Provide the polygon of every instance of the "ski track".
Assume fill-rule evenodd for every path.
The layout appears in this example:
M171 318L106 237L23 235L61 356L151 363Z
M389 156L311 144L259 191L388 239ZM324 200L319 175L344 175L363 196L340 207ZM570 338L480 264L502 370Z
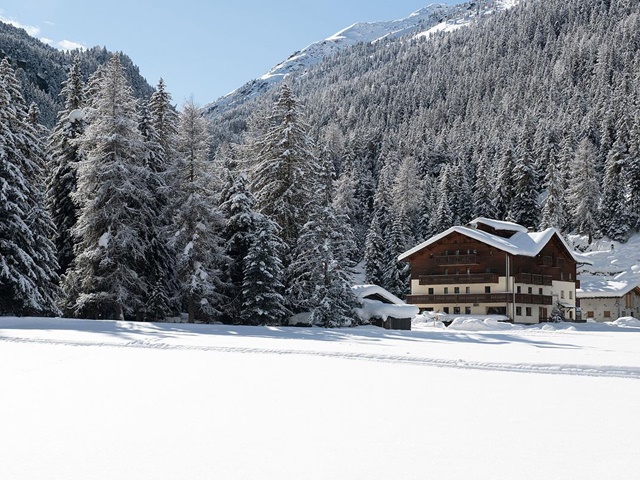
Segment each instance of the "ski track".
M533 364L519 363L515 364L491 362L477 362L460 359L452 360L404 355L393 355L350 352L331 352L314 350L272 349L256 347L191 346L187 345L172 345L151 340L142 340L125 343L117 343L24 338L14 337L1 337L0 342L80 347L134 348L164 350L191 351L249 354L293 355L302 355L349 360L368 361L386 363L401 363L419 366L516 373L564 375L631 379L640 380L640 367L622 366L601 366L570 364Z

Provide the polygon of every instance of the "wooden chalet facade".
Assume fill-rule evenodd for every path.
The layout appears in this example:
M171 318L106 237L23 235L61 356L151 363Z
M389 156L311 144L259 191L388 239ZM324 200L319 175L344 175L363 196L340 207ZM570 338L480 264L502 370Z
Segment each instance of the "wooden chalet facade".
M585 259L573 252L555 229L529 233L526 228L513 223L479 218L471 222L470 227L453 227L401 255L399 259L408 262L411 267L411 293L407 298L407 303L418 306L421 310L431 310L456 315L480 315L493 314L504 315L518 323L536 323L549 320L554 306L563 308L566 320L575 320L577 303L576 290L579 283L576 278L577 263L590 263Z

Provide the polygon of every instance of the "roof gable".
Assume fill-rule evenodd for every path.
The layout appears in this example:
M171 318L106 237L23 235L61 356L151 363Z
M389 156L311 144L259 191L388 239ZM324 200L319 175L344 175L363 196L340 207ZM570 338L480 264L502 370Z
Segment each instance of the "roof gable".
M535 257L551 240L556 235L569 255L578 263L585 263L592 264L592 261L585 256L579 254L572 250L557 230L552 227L541 232L527 232L526 228L522 227L513 234L510 238L506 238L481 230L473 228L454 226L443 232L430 238L426 241L402 254L398 258L400 261L405 260L431 245L436 243L452 233L455 232L506 252L512 255L519 255L531 257ZM501 222L506 224L511 222Z

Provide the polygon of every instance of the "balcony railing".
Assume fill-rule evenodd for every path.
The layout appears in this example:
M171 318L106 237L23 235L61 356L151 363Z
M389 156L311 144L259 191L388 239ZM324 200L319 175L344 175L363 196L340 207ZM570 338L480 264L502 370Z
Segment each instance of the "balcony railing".
M498 283L498 274L490 273L476 273L474 274L462 274L440 275L423 275L419 276L419 285L448 285L471 284L493 284Z
M515 282L518 283L538 285L552 286L552 276L548 275L533 274L525 273L520 273L515 275Z
M407 295L407 303L412 304L451 304L456 305L483 304L500 304L513 303L513 293L503 293L477 294L450 294L446 295L442 294L426 295ZM515 294L515 304L546 305L552 305L553 301L552 296L547 295Z
M435 256L434 260L437 265L473 265L477 264L476 258L476 254L458 254L456 255L447 255Z

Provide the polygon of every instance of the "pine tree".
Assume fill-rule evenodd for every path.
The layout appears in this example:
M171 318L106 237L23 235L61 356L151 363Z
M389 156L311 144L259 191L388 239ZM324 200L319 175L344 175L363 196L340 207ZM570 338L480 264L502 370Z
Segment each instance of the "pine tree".
M514 185L513 172L515 167L514 150L511 143L504 145L498 162L496 165L497 169L496 174L496 201L495 203L497 218L501 220L506 218L510 210L514 195Z
M398 256L406 251L413 246L409 239L411 233L408 229L408 223L404 212L401 210L395 212L388 249L389 258L387 259L385 271L383 277L384 279L383 284L388 291L400 298L404 298L408 291L409 287L410 270L408 264L402 261L398 261Z
M493 219L498 217L494 202L495 192L490 176L490 169L488 164L488 160L483 154L477 161L476 174L476 178L473 191L473 218L481 217Z
M572 163L573 178L567 193L567 200L572 218L572 223L579 234L588 235L588 242L591 243L593 237L598 231L597 215L600 198L600 177L597 172L596 167L597 158L595 148L590 139L584 138L577 147Z
M400 163L396 174L394 178L392 187L393 209L396 215L403 219L406 223L402 228L404 237L400 243L407 245L415 244L416 240L420 234L419 229L422 195L423 181L417 173L418 169L416 158L412 156L406 156Z
M438 179L434 200L435 207L431 219L430 230L437 234L442 232L453 226L454 222L454 216L451 208L450 191L450 170L449 166L445 165L442 170Z
M79 62L76 58L70 69L67 80L63 84L61 95L65 100L64 108L58 113L57 121L49 140L49 147L53 163L47 183L48 208L51 212L55 227L55 235L54 239L58 254L59 274L65 274L75 257L74 252L74 245L75 241L71 233L77 221L78 215L78 207L72 198L77 186L77 165L83 160L82 153L78 140L82 135L85 129L84 98L83 92L84 86L80 72Z
M553 158L547 164L545 180L545 186L547 194L543 205L540 225L540 229L555 228L561 231L565 229L567 225L567 216L564 206L564 191L561 178L557 169Z
M172 170L172 176L176 182L176 193L172 209L175 232L171 239L171 245L177 253L177 272L182 303L187 307L190 324L198 317L208 322L221 316L220 306L226 301L223 294L227 284L222 277L222 266L227 261L222 245L223 218L215 203L215 193L210 189L214 181L211 164L208 160L209 139L207 122L199 113L195 105L190 102L185 105L180 115L178 134L179 144L177 160Z
M149 225L148 219L153 218L152 203L154 199L149 187L151 174L145 163L145 145L138 128L137 102L125 77L119 56L115 54L93 84L98 89L87 110L87 126L80 140L84 158L78 165L78 184L72 199L80 205L80 213L73 233L77 238L74 263L65 279L64 287L70 304L77 315L86 315L93 318L142 318L150 285L144 274L147 268Z
M230 284L228 296L230 300L225 309L225 314L232 322L240 318L244 300L243 295L244 281L245 259L253 242L256 231L256 224L258 215L253 209L255 200L249 189L246 175L241 172L229 172L227 176L228 184L222 196L221 209L226 220L224 231L225 247L226 255L230 258L227 268Z
M385 164L381 170L374 198L373 217L366 237L364 261L367 281L384 287L385 273L387 269L389 258L393 257L389 250L388 239L390 238L393 220L392 190L394 174L397 167L397 158L391 156L386 159Z
M626 234L630 229L628 208L625 192L625 186L622 177L622 170L626 160L627 154L626 146L619 137L614 143L612 148L608 154L606 159L602 190L602 195L600 199L598 214L599 214L599 225L602 233L614 240L624 240Z
M283 294L283 267L281 259L285 246L277 232L277 225L267 217L259 214L256 218L256 230L244 260L242 303L242 319L244 324L251 325L280 325L285 323L291 312L286 308Z
M38 189L43 179L43 167L46 162L44 148L33 125L29 122L28 113L21 92L21 87L9 62L5 58L0 64L0 219L0 314L24 315L29 314L52 315L60 313L55 305L59 292L57 285L58 278L56 271L58 267L54 245L50 240L53 234L53 224L44 204L44 193Z
M354 246L353 237L345 217L336 213L332 204L333 190L333 166L327 156L319 165L318 182L315 189L317 196L312 208L309 221L304 225L292 256L293 260L289 270L290 279L287 297L294 312L312 311L311 319L313 323L322 326L339 326L350 325L355 318L355 300L351 288L353 264L350 258ZM330 306L334 310L330 312L326 309Z
M147 186L152 196L152 200L149 206L150 217L146 218L148 233L146 241L148 247L147 260L147 268L144 275L150 285L150 289L145 307L151 319L155 321L164 319L171 313L172 307L176 303L172 299L177 289L175 278L175 254L169 247L169 208L170 204L169 195L170 190L166 183L169 165L165 158L165 153L160 136L154 125L147 105L143 105L141 109L139 127L145 147L145 154L144 164L149 173Z
M509 209L507 218L512 221L528 228L535 228L538 224L537 183L533 162L526 147L520 149L520 153L515 165L513 172L513 197Z
M256 209L269 217L279 225L282 238L290 249L294 247L300 231L308 218L308 205L313 194L313 176L317 169L317 162L302 108L288 86L284 84L268 119L269 128L258 142L259 149L256 160L251 172L252 190L256 198Z

